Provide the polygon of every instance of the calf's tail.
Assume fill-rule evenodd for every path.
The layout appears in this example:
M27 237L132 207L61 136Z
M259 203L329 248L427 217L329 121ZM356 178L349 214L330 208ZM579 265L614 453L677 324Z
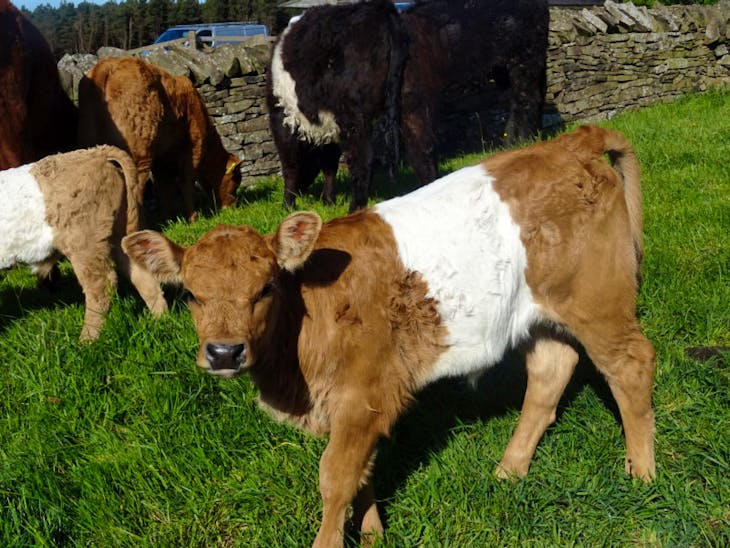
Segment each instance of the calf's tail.
M591 125L580 126L574 133L560 137L569 149L578 154L588 153L593 158L607 155L612 167L618 174L622 181L625 202L627 207L630 229L636 260L636 279L641 282L641 265L643 257L643 227L642 200L640 178L640 169L636 155L628 139L622 134L613 130Z
M603 152L607 154L612 165L622 178L632 237L637 260L637 268L639 273L643 256L643 226L642 199L640 179L640 170L637 158L632 146L625 136L618 132L603 128L604 139Z
M121 149L106 144L104 147L108 161L112 161L116 163L121 167L125 181L126 199L126 234L129 234L140 229L140 210L142 206L143 190L140 186L138 178L136 165L129 154Z

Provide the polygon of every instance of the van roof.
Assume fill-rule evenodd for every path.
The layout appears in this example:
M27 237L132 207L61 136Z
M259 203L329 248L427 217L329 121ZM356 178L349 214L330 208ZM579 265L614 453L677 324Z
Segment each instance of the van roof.
M217 27L224 26L243 26L241 25L263 26L262 24L255 22L247 21L249 22L231 22L209 23L184 24L172 26L168 28L175 29L188 29L207 28L215 26Z

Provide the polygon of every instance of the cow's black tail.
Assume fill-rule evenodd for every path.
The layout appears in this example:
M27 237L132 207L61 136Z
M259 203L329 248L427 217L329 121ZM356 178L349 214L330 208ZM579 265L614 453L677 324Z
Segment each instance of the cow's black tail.
M409 50L407 32L400 16L394 9L389 22L391 43L388 73L385 92L385 110L381 127L383 134L384 147L383 160L388 170L390 178L393 179L400 161L400 98L403 79L403 73Z

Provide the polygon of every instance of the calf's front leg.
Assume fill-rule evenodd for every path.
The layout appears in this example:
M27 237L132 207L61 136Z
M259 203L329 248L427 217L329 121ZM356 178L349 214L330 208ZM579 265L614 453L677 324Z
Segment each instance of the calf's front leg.
M506 478L526 475L531 461L539 441L550 424L555 421L557 405L578 363L578 353L570 346L560 341L547 338L538 338L527 352L526 360L528 379L526 393L517 427L495 472L498 478Z
M372 411L364 403L360 405L341 405L342 413L333 421L329 442L320 460L320 489L323 502L323 513L321 526L313 545L316 548L342 547L344 539L344 527L346 515L349 505L354 501L356 520L362 519L362 530L365 535L382 534L382 527L377 511L369 478L376 444L381 434Z

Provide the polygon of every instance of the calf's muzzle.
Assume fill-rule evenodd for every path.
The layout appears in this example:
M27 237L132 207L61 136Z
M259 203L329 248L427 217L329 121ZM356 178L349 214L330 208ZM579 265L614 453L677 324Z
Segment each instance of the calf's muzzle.
M224 376L232 376L239 372L245 360L246 352L245 344L208 343L205 347L205 357L209 365L208 373Z

